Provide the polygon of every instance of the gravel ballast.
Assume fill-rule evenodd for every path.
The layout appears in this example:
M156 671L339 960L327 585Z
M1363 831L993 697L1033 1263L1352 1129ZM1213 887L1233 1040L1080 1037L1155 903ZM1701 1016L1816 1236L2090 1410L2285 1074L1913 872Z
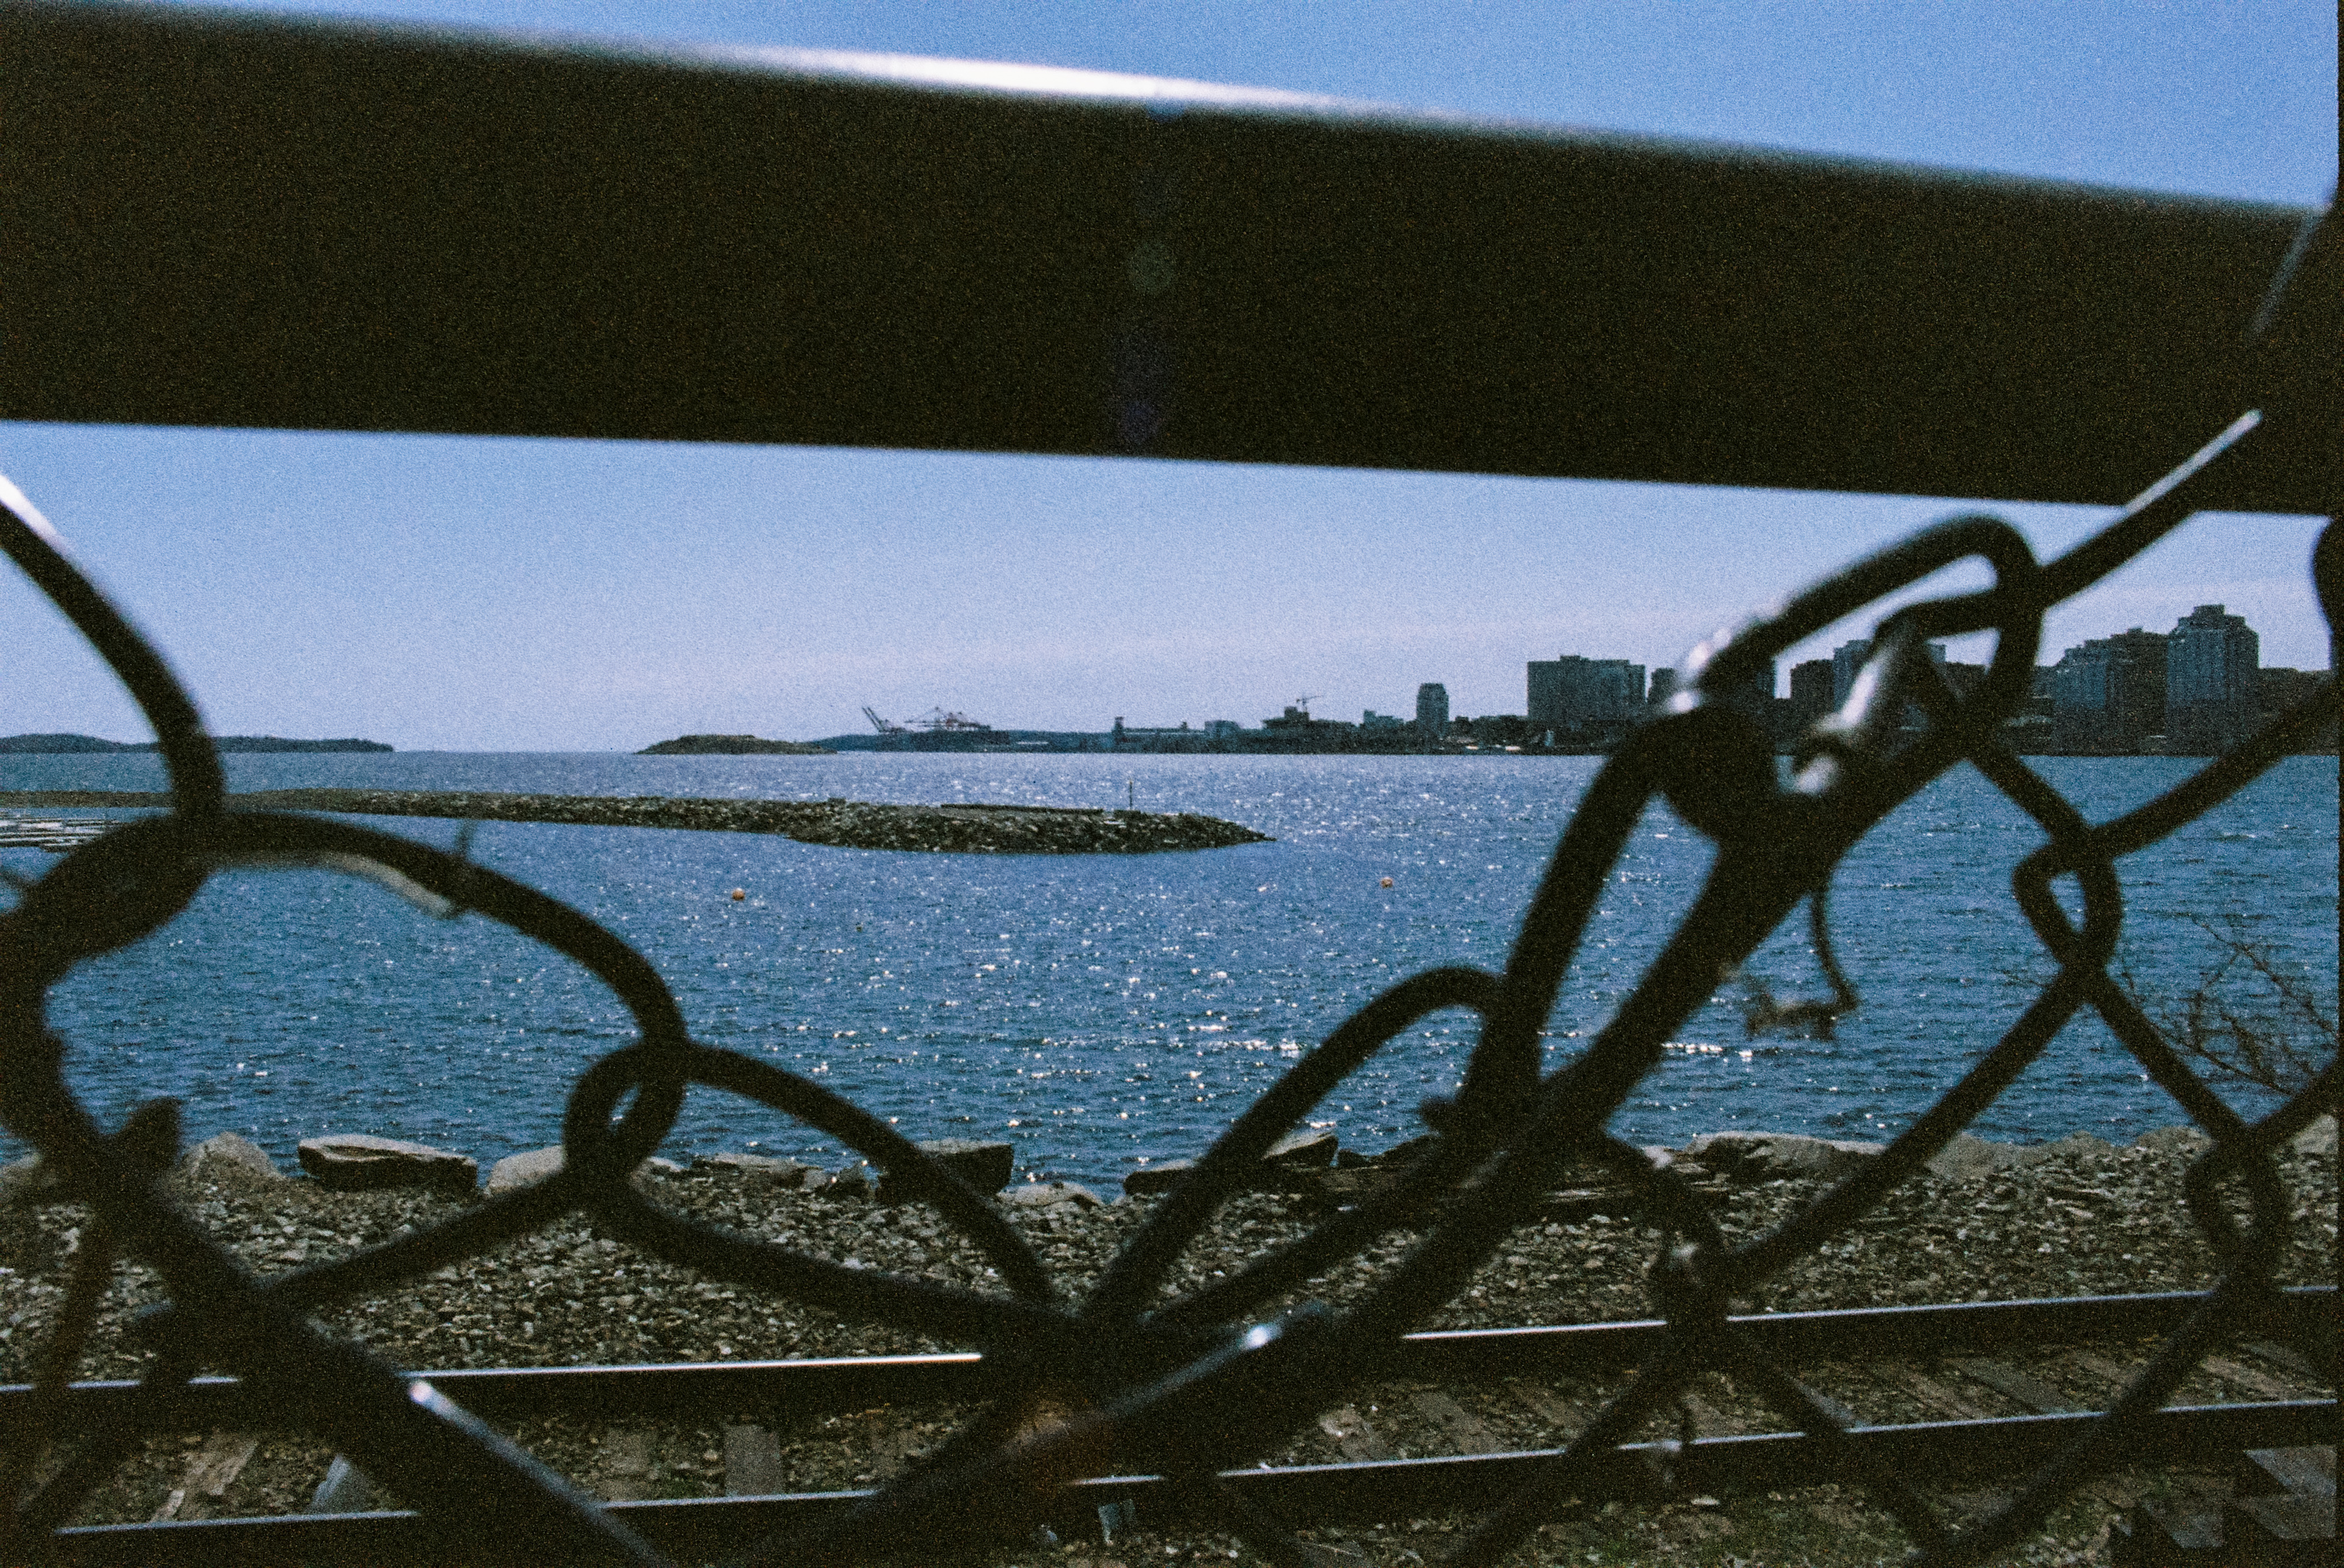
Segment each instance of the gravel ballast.
M2201 1144L2156 1133L2128 1149L2078 1137L1965 1180L1926 1174L1778 1278L1751 1310L1776 1310L2205 1289L2216 1260L2187 1217L2181 1179ZM836 1318L649 1259L575 1214L502 1249L320 1316L405 1369L694 1361L914 1353L973 1348ZM692 1173L639 1175L642 1189L674 1210L852 1264L983 1287L991 1270L925 1208L784 1189L749 1168L704 1166ZM1545 1219L1514 1233L1462 1293L1418 1327L1459 1329L1640 1319L1653 1315L1643 1280L1657 1237L1624 1212ZM178 1199L214 1234L261 1273L338 1256L459 1213L471 1199L419 1190L338 1192L217 1162L171 1179ZM1331 1391L1322 1429L1263 1459L1277 1465L1341 1458L1343 1421L1362 1420L1397 1458L1453 1452L1459 1411L1509 1449L1553 1446L1554 1427L1488 1390L1366 1387ZM86 1210L21 1183L0 1215L0 1381L27 1381L83 1236ZM788 1489L817 1491L871 1485L954 1430L970 1412L937 1408L805 1418L778 1431ZM1004 1204L1070 1299L1080 1297L1154 1204L1129 1198L1117 1203ZM1187 1290L1301 1233L1324 1212L1323 1199L1267 1191L1236 1199L1181 1259L1167 1290ZM2280 1276L2286 1283L2331 1283L2338 1238L2333 1144L2289 1151L2281 1162L2294 1222ZM239 1515L298 1511L331 1458L321 1446L270 1439L217 1511ZM1682 1516L1647 1543L1707 1563L1761 1498L1700 1509L1588 1512L1591 1540ZM157 1295L148 1270L120 1267L78 1376L135 1378L149 1359L129 1330L129 1316ZM653 1428L649 1496L718 1495L723 1489L721 1430ZM158 1436L98 1498L85 1522L147 1519L201 1440ZM1744 1238L1776 1225L1823 1189L1810 1178L1724 1186L1716 1202L1728 1235ZM606 1433L580 1424L538 1421L515 1435L590 1488L604 1484ZM1331 1561L1404 1563L1454 1522L1401 1521L1352 1532ZM1340 1306L1407 1250L1414 1238L1398 1234L1311 1281L1304 1295ZM1870 1422L1937 1419L1884 1383L1861 1397L1835 1388ZM1217 1537L1146 1537L1148 1562L1230 1560ZM1138 1561L1138 1543L980 1557L984 1561ZM2201 1375L2177 1402L2248 1398ZM1729 1411L1736 1396L1723 1378L1703 1397ZM1800 1493L1800 1519L1824 1504ZM1860 1498L1827 1503L1862 1515Z

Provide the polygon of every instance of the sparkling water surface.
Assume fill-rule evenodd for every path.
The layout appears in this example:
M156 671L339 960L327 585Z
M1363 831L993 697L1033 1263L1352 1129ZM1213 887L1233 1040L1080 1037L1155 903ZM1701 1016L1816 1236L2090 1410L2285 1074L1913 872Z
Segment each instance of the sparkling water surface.
M844 850L752 835L489 823L476 830L476 858L589 912L642 949L669 982L696 1037L809 1075L918 1137L1007 1138L1024 1173L1111 1184L1138 1163L1194 1155L1303 1052L1385 986L1439 964L1501 965L1547 856L1601 759L917 754L654 758L611 754L230 755L232 789L328 786L1114 806L1211 814L1275 835L1274 844L1142 856L987 856ZM180 1098L189 1138L242 1130L289 1167L298 1139L327 1132L379 1132L494 1158L556 1142L569 1085L633 1031L615 996L565 960L480 917L435 921L373 884L322 872L245 870L216 876L181 916L141 945L82 966L51 994L74 1085L109 1126L145 1097ZM2052 969L2009 895L2009 871L2041 832L1966 766L1932 785L1862 842L1834 882L1833 930L1864 1006L1829 1040L1745 1037L1743 1009L1753 980L1779 997L1824 996L1800 913L1714 995L1611 1123L1632 1142L1670 1143L1730 1127L1884 1138L1919 1115L2017 1016ZM2124 864L2126 962L2152 992L2187 992L2221 956L2194 920L2236 925L2332 1005L2337 956L2335 759L2291 758L2236 799ZM1582 1047L1657 952L1710 865L1709 843L1655 805L1617 867L1551 1024L1550 1067ZM2186 1118L2086 1014L1973 1127L1981 1136L2029 1142L2085 1129L2117 1141ZM1418 1102L1457 1083L1477 1030L1467 1014L1430 1017L1343 1084L1308 1119L1369 1150L1418 1133ZM695 1087L663 1153L732 1148L844 1163L840 1145L761 1107ZM2187 776L2190 758L2044 759L2035 765L2096 821L2118 814ZM0 757L0 789L159 787L154 757ZM363 817L359 822L447 846L455 823ZM38 876L55 857L9 849L0 864Z

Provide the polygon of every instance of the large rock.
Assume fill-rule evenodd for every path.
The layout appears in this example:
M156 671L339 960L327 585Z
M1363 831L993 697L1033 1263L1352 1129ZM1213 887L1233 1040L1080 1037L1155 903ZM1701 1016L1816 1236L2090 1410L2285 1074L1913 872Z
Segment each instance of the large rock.
M1305 1128L1289 1133L1274 1143L1263 1157L1263 1163L1273 1166L1300 1168L1323 1168L1332 1164L1338 1152L1339 1139L1335 1130Z
M1965 1132L1954 1136L1926 1164L1926 1168L1942 1179L1957 1182L1982 1179L2004 1169L2035 1163L2047 1157L2038 1147L2011 1145L1981 1139Z
M998 1200L1004 1207L1036 1209L1069 1206L1077 1210L1086 1210L1103 1207L1103 1200L1095 1192L1076 1183L1056 1181L1052 1182L1029 1182L1010 1188L1000 1194Z
M1427 1133L1404 1141L1369 1158L1370 1163L1380 1168L1395 1169L1403 1168L1436 1146L1440 1134Z
M2197 1150L2208 1145L2211 1139L2201 1130L2193 1127L2177 1125L2157 1128L2141 1135L2135 1140L2134 1147L2162 1153Z
M1748 1182L1790 1178L1835 1179L1881 1152L1884 1145L1874 1142L1823 1139L1802 1135L1740 1132L1723 1132L1697 1136L1683 1148L1683 1158L1731 1180Z
M1317 1173L1330 1171L1339 1153L1339 1138L1333 1129L1305 1129L1284 1136L1266 1151L1249 1185L1254 1189L1278 1191L1315 1191L1309 1181ZM1124 1191L1130 1196L1154 1196L1167 1190L1196 1167L1196 1160L1171 1158L1135 1169L1124 1177Z
M2289 1147L2300 1153L2336 1155L2339 1144L2337 1116L2331 1113L2323 1116L2295 1136Z
M485 1186L486 1192L492 1196L534 1185L558 1173L565 1166L564 1151L559 1145L503 1158L491 1167Z
M492 1166L484 1189L491 1196L533 1185L556 1174L565 1166L565 1155L561 1146L554 1146L504 1158ZM682 1168L673 1161L655 1157L640 1163L635 1174L681 1175Z
M2106 1158L2117 1152L2115 1146L2093 1134L2079 1131L2041 1147L2046 1156Z
M1014 1148L1008 1142L948 1138L919 1141L917 1148L946 1167L980 1194L995 1194L1009 1184L1015 1167ZM905 1195L892 1173L882 1173L876 1195L883 1204L905 1201Z
M812 1177L821 1173L821 1168L792 1159L728 1151L694 1158L692 1168L693 1175L713 1172L755 1177L777 1187L794 1189L804 1188Z
M1188 1159L1168 1159L1136 1168L1123 1178L1123 1187L1127 1195L1135 1197L1157 1195L1169 1190L1196 1168L1196 1161Z
M11 1205L37 1203L51 1199L61 1193L61 1185L55 1172L47 1167L37 1153L0 1166L0 1204Z
M179 1159L177 1169L189 1179L216 1181L221 1179L269 1182L288 1179L264 1150L238 1133L222 1132L192 1147Z
M421 1187L467 1194L474 1190L478 1177L478 1164L470 1157L414 1143L365 1135L338 1135L302 1140L297 1150L301 1168L322 1185L338 1190Z

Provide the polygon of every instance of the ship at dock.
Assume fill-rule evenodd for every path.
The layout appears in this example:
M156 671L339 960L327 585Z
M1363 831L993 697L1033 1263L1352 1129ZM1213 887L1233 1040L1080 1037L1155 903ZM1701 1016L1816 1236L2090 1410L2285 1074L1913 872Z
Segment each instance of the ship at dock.
M1076 732L1047 732L1000 729L961 712L935 708L922 717L899 722L884 718L868 704L862 711L873 728L869 733L833 737L820 744L835 750L934 753L1022 753L1109 750L1105 735Z

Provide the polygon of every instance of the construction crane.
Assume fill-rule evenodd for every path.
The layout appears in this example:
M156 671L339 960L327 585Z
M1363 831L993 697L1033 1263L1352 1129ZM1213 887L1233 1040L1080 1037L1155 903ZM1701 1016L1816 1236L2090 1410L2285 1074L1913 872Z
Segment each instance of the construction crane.
M1325 695L1322 693L1302 695L1294 700L1293 705L1304 717L1308 717L1308 703L1317 697Z
M909 733L905 727L884 719L875 712L874 708L866 704L861 709L879 734L898 734Z

